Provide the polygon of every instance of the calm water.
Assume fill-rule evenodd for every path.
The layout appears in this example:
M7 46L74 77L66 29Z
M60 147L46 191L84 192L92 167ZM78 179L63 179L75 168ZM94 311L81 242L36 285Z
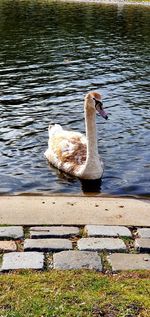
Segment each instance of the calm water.
M80 4L69 4L46 1L0 1L0 145L1 149L0 170L1 181L0 183L0 193L52 193L56 192L69 193L81 193L81 186L79 180L66 176L49 166L43 155L47 147L48 136L47 131L48 124L53 122L60 123L67 128L84 132L83 103L83 96L90 90L98 90L103 94L104 105L110 113L108 122L97 116L97 128L100 152L105 164L105 169L101 189L102 193L128 195L126 194L148 195L150 191L149 187L150 173L150 153L149 94L148 83L150 40L150 8L130 6L120 7L116 5Z

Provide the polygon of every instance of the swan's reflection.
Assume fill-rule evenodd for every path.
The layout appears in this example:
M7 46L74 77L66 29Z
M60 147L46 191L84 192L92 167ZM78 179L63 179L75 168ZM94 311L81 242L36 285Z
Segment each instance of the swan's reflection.
M102 180L100 177L99 179L93 180L80 180L81 184L82 191L85 193L100 193L101 191L101 186Z

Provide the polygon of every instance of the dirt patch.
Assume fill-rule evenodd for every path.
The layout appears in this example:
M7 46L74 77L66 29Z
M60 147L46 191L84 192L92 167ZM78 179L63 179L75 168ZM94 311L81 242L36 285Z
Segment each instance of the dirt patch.
M93 317L119 317L122 312L114 306L112 304L108 304L101 308L98 306L94 306L93 311ZM140 312L142 311L142 307L137 303L132 303L125 307L125 308L123 312L123 316L126 317L138 317Z
M142 309L141 305L140 307L138 303L132 303L126 307L126 315L124 316L129 317L134 317L139 316L139 314L142 310Z
M112 305L110 303L109 305L105 305L103 308L97 307L99 306L94 306L93 311L93 317L117 317L119 312L118 309L115 309L117 308Z

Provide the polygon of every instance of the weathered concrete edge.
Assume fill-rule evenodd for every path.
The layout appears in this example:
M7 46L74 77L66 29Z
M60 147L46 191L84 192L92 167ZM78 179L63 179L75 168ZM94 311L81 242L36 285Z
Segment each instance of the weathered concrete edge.
M136 199L122 198L110 198L94 196L96 197L74 196L38 196L0 196L0 224L3 225L82 225L91 224L114 225L120 225L142 227L150 227L150 205L149 201L144 201Z
M129 5L134 6L148 6L149 8L150 4L150 1L136 1L120 0L59 0L60 2L77 3L93 4L97 4L112 5L116 5L121 7Z

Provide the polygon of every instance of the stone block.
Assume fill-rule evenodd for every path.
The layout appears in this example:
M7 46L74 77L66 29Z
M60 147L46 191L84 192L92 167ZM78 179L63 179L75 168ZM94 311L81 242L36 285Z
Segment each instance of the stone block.
M138 236L141 238L150 238L150 228L138 228L137 231Z
M56 251L60 251L72 249L72 242L67 239L26 239L24 242L24 250L29 251L40 251L47 252Z
M112 271L114 272L124 270L144 270L142 269L150 270L150 255L146 254L130 254L118 253L114 253L110 255L107 258L112 267Z
M79 234L79 229L78 227L64 226L50 226L48 227L45 226L41 227L31 227L30 230L30 237L33 238L68 238L74 236L78 236Z
M22 269L37 269L35 270L43 269L44 265L44 257L43 253L33 252L15 252L11 253L7 253L3 255L3 257L2 266L0 270L3 271L15 270Z
M0 252L4 252L2 251L7 252L16 251L17 249L16 245L14 241L12 241L8 240L10 241L0 241Z
M130 231L127 227L121 226L115 226L97 225L86 225L85 228L85 232L86 232L88 236L95 237L103 237L101 236L110 237L117 237L119 236L132 237L132 235Z
M66 270L77 269L87 269L91 270L102 271L102 265L100 256L96 252L76 251L64 251L53 255L54 267L56 269Z
M57 269L65 270L76 269L88 269L92 270L102 271L102 265L100 256L95 252L77 251L64 251L53 255L54 268Z
M142 252L150 252L150 239L144 238L139 238L135 240L135 247L137 251Z
M4 226L0 227L0 238L5 239L22 239L23 237L23 227L21 226Z
M118 238L83 238L79 240L78 241L77 246L78 244L78 249L83 251L100 251L104 250L111 251L124 251L126 250L126 246L122 240Z

